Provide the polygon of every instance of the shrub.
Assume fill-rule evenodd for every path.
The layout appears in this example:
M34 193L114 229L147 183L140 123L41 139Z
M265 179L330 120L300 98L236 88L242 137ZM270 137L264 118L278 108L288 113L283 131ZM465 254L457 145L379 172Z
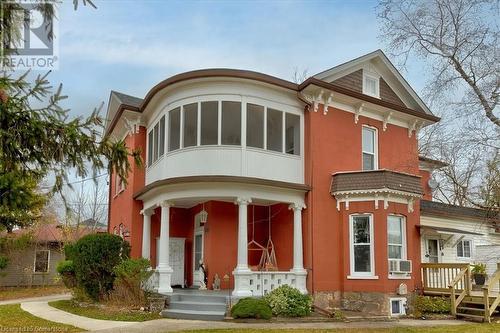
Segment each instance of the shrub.
M109 296L108 300L121 304L138 305L136 306L144 305L146 298L145 292L141 287L149 278L154 273L150 268L150 264L149 260L142 258L138 259L127 259L123 261L114 268L115 279L113 289Z
M451 306L449 298L442 297L420 296L416 296L414 303L414 316L419 317L425 314L446 314L451 312Z
M56 269L58 273L61 277L62 281L67 288L74 288L76 285L76 276L73 261L71 260L65 260L60 262L59 262L56 268Z
M104 234L93 234L85 236L78 240L74 245L70 246L70 258L73 262L78 287L84 290L89 297L94 300L98 300L106 295L113 288L113 284L115 277L114 269L124 258L128 258L130 247L121 237L114 235Z
M2 270L6 268L9 262L9 258L3 255L0 255L0 270Z
M265 296L265 299L271 308L273 315L291 317L300 317L309 315L311 311L312 301L311 296L301 294L299 290L287 285L282 285Z
M272 316L272 311L270 307L265 300L261 299L253 298L245 298L239 300L237 304L233 306L231 310L231 314L233 318L245 318L270 319Z

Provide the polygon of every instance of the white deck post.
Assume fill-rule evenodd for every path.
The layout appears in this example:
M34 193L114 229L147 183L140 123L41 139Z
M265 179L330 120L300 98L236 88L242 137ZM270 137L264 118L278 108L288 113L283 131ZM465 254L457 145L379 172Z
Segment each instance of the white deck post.
M169 223L171 202L165 201L161 202L161 221L160 234L159 263L157 269L159 276L159 284L158 293L164 294L167 293L172 293L171 282L171 276L173 271L169 263Z
M306 207L302 204L294 203L288 207L293 210L293 252L293 267L291 271L296 275L296 288L300 290L303 294L307 293L306 284L307 271L303 268L303 251L302 228L302 210Z
M248 240L247 235L247 218L248 204L251 203L251 199L245 198L238 198L236 202L239 206L238 213L238 242L237 265L233 273L235 281L235 287L233 291L233 296L244 297L252 296L252 293L250 289L250 280L251 272L248 267L248 253L247 244Z
M140 212L143 216L143 223L142 244L142 258L144 258L150 260L150 245L151 233L150 235L151 229L151 217L154 213L154 210L150 209L151 210L144 210Z

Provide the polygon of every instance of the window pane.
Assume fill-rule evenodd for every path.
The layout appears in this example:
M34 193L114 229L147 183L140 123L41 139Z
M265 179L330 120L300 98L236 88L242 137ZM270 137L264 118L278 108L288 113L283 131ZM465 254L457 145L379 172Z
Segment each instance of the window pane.
M463 253L463 247L462 242L458 242L457 247L457 255L458 257L462 257L464 256Z
M391 303L391 313L394 314L400 314L401 312L400 302L401 303L399 300L392 300Z
M158 143L159 127L159 123L157 123L154 128L153 141L153 162L155 162L158 158Z
M362 134L362 148L363 152L374 153L374 138L375 132L374 130L369 128L363 127Z
M251 104L247 104L247 126L246 130L247 134L247 146L252 147L260 148L264 148L264 107L259 105Z
M286 153L296 155L300 155L300 116L287 113L285 118L286 124L286 131L285 136L286 140L285 143Z
M376 80L372 78L368 77L366 77L365 80L365 89L366 93L374 95L376 95Z
M153 159L153 130L151 130L148 135L148 165L149 167L152 163Z
M47 272L48 270L48 259L49 251L37 251L35 255L35 272Z
M198 270L200 265L199 263L202 258L202 235L196 235L195 238L195 269Z
M463 251L464 257L471 257L471 250L470 241L464 241L463 244Z
M169 125L168 129L169 135L169 151L172 151L180 148L180 108L177 108L172 110L169 113Z
M403 244L402 225L402 219L399 217L393 216L389 216L388 219L388 243L393 244Z
M363 170L374 170L374 155L366 153L363 153Z
M201 105L201 145L217 145L218 141L218 101L211 101L209 102L202 102Z
M357 272L371 272L371 262L370 245L354 245L354 271Z
M363 243L370 243L370 230L369 217L365 216L356 216L358 217L354 217L353 224L353 236L354 244Z
M224 145L241 145L241 102L222 101L222 124L221 143Z
M183 147L188 147L197 145L197 109L198 103L194 103L183 106L184 122L184 134L183 132L184 138Z
M160 123L159 146L159 155L160 157L163 156L165 149L165 116L164 116L160 119Z
M402 259L402 246L396 245L389 245L388 248L388 258L391 259Z
M267 109L267 149L273 151L282 152L283 149L282 144L282 112L277 110L271 109Z

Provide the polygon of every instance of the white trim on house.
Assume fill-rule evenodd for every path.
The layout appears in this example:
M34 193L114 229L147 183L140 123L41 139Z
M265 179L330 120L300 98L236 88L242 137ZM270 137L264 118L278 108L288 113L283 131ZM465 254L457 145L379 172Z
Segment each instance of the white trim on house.
M399 316L406 315L406 310L407 298L403 297L392 297L390 298L389 299L389 303L390 315L391 317L395 317ZM399 302L399 312L395 313L392 310L392 303L394 302Z
M369 213L358 213L349 215L349 229L350 251L350 273L347 278L350 279L378 279L378 276L375 275L375 260L374 235L373 218L373 214ZM370 245L370 272L355 272L355 266L354 249L355 245L362 246ZM369 228L370 232L369 239L369 243L354 243L354 232L353 234L354 220L357 217L368 217L369 221Z

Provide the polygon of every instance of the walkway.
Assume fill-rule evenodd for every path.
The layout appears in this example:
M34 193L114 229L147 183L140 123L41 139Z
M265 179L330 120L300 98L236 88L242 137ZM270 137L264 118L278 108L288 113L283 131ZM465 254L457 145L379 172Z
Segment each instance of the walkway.
M21 298L8 300L4 301L0 301L0 305L16 304L28 302L39 301L48 301L46 302L58 300L71 299L72 295L70 293L66 293L64 294L58 294L43 296L28 298Z
M54 308L49 305L47 300L39 301L21 302L21 308L25 311L33 315L50 321L66 324L81 328L88 331L92 331L105 329L120 328L136 324L135 322L110 321L94 319L73 314Z
M471 324L467 322L454 320L432 320L430 321L405 319L397 321L383 322L378 321L372 322L351 322L351 323L337 322L296 323L298 322L282 323L240 323L228 322L206 321L178 320L174 319L160 319L151 321L136 323L125 328L104 329L97 331L101 333L119 333L123 332L130 333L141 333L145 332L152 333L169 332L185 330L210 329L317 329L321 330L328 329L340 329L351 328L349 329L378 328L409 327L425 327L445 325L458 325Z

